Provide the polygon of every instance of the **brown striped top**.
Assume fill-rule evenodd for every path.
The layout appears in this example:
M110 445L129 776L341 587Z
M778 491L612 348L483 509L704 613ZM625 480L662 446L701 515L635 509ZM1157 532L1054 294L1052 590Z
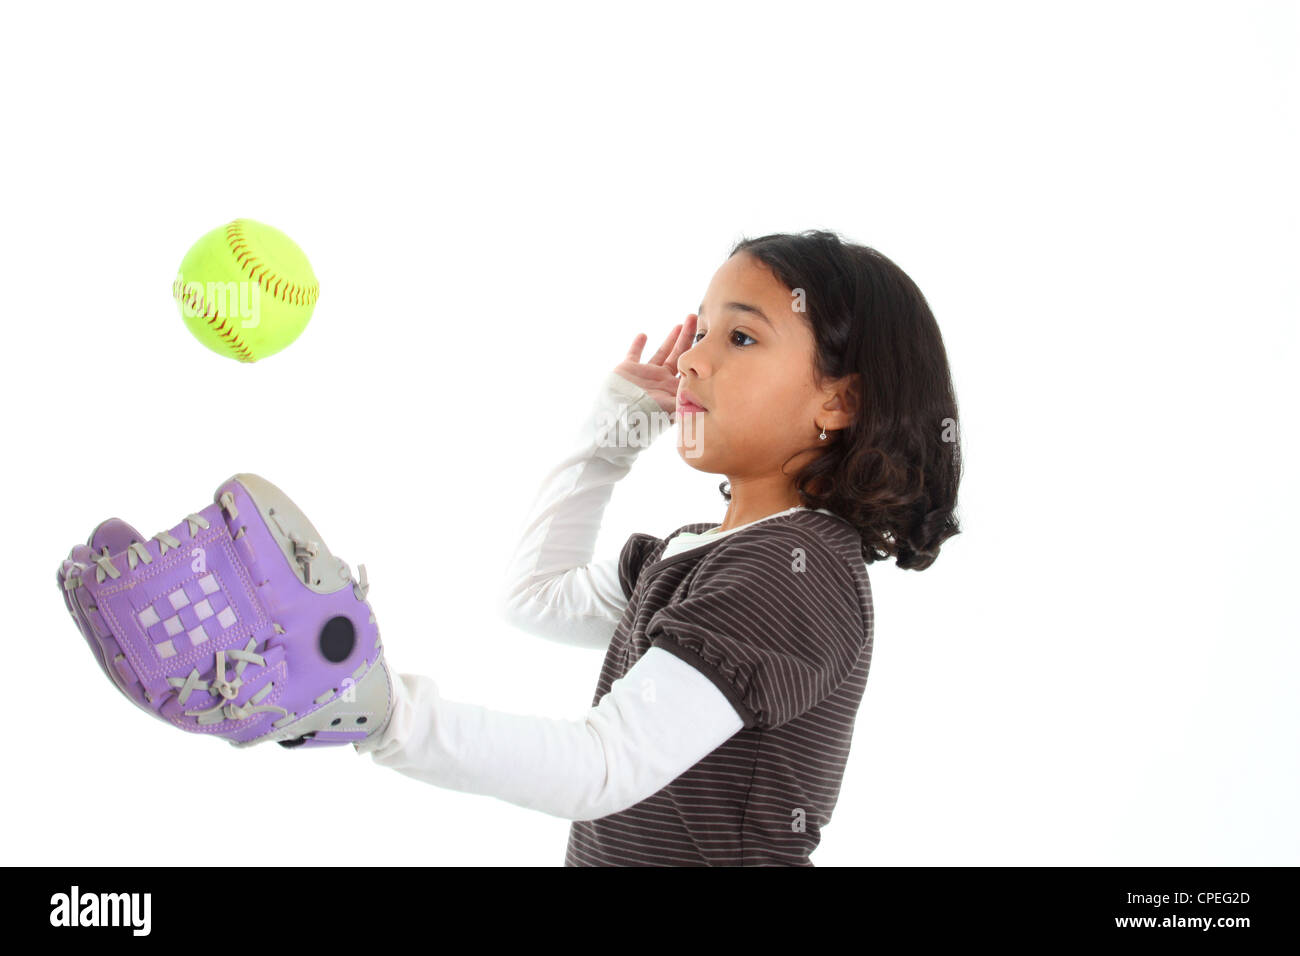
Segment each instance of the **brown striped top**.
M699 533L717 526L709 523L686 524L664 539L633 533L620 552L619 579L629 600L606 653L593 705L653 646L681 657L709 678L728 698L745 724L740 731L662 789L623 811L571 824L565 865L813 865L810 857L836 805L858 708L867 680L873 641L873 613L870 585L858 534L847 521L819 510L799 509L659 559L670 541L681 532Z

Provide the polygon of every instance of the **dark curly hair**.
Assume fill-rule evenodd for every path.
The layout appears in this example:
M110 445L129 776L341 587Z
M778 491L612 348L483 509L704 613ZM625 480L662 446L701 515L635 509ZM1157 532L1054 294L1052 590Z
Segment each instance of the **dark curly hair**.
M803 289L805 313L815 341L814 375L818 383L853 375L857 412L851 426L834 434L833 440L815 442L809 449L822 452L796 474L795 487L806 508L826 508L851 522L861 534L863 558L868 563L893 557L901 569L924 570L934 562L944 541L961 532L954 510L962 470L957 405L944 344L936 321L920 288L894 262L870 247L847 243L830 231L809 230L799 234L771 234L737 242L728 257L742 251L765 265L789 290ZM732 500L726 480L719 487L725 500Z

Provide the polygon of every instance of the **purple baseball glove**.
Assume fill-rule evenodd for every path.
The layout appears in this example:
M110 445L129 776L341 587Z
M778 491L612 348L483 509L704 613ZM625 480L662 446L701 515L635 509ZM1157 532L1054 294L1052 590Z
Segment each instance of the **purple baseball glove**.
M383 657L376 619L366 599L368 588L364 565L355 581L346 563L331 554L313 525L281 490L256 474L236 474L218 487L211 505L147 540L121 519L109 518L93 531L86 545L76 545L59 568L58 580L66 605L107 676L126 697L158 718L190 732L221 737L240 747L273 740L286 747L332 745L358 741L382 731L391 715L392 679Z

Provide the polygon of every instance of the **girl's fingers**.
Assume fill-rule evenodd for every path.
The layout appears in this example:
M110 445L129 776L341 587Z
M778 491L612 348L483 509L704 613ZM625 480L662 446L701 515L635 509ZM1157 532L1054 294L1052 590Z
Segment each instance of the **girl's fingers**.
M683 326L677 324L671 331L658 350L650 360L649 364L661 365L669 355L679 337L679 332Z
M694 329L696 316L692 314L687 317L686 323L677 327L680 331L668 361L674 373L678 373L677 362L681 355L691 347L691 340L694 336Z
M677 361L681 354L690 347L690 339L693 335L694 323L696 316L693 314L688 317L686 324L675 324L657 351L645 364L664 367L674 375L678 374ZM643 332L634 338L625 358L632 363L641 364L641 356L648 338Z

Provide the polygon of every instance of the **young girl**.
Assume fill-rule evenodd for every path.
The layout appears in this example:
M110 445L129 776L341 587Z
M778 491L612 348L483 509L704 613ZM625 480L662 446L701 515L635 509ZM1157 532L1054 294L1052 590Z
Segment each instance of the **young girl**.
M503 618L553 640L606 650L592 709L583 721L517 715L443 699L429 677L401 674L387 728L355 747L383 765L438 786L492 796L572 821L566 865L813 865L810 859L836 804L873 646L873 607L866 564L892 556L900 568L925 570L958 527L954 511L961 470L956 403L940 331L920 290L894 263L870 248L843 243L834 233L811 231L741 241L713 278L698 312L674 329L648 363L640 360L647 337L640 335L603 385L578 447L549 472L532 508L500 604ZM722 521L686 524L664 537L633 533L616 558L591 561L603 510L637 455L673 422L681 424L678 453L693 469L728 476L720 488L728 507Z

